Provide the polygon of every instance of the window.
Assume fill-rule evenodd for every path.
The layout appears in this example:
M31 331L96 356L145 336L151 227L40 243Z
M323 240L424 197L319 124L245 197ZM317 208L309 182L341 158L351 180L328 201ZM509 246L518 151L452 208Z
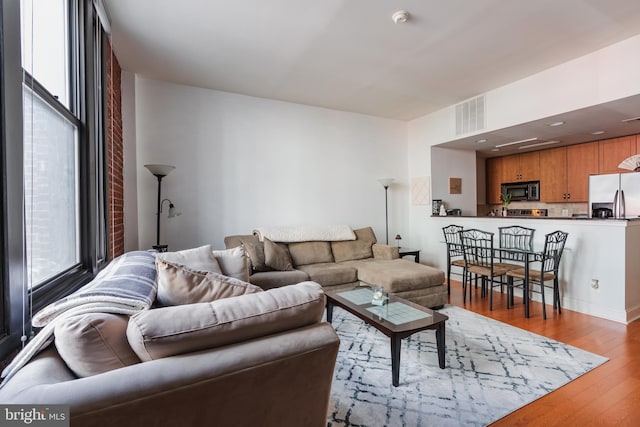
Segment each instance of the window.
M91 0L0 0L2 43L0 47L1 84L2 142L0 168L5 178L0 189L4 206L0 232L2 256L0 267L3 298L0 335L0 358L19 346L20 339L30 335L30 315L51 302L74 291L92 278L107 254L107 238L105 186L104 145L104 37Z

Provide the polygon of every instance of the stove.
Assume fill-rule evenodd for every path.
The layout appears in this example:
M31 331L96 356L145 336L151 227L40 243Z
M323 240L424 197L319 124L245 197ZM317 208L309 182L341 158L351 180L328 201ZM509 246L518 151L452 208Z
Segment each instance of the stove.
M548 209L508 209L508 216L525 217L544 217L548 216Z

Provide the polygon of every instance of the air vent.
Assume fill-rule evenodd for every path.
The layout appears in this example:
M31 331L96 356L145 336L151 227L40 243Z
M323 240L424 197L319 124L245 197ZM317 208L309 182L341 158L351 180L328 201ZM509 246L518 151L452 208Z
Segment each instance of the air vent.
M484 129L485 127L485 96L481 95L456 105L456 135L460 135Z

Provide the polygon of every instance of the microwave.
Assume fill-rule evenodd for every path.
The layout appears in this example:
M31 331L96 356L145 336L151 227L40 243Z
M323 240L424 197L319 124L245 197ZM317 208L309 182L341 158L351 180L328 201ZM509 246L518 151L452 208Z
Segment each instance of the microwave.
M511 201L536 201L540 200L539 181L531 181L527 182L501 183L501 194L504 195L511 193L512 196Z

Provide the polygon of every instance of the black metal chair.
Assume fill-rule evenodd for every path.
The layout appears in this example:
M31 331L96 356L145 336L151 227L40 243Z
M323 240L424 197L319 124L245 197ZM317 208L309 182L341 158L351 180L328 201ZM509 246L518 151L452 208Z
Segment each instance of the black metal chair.
M470 274L476 274L482 278L482 282L481 295L485 296L487 291L489 292L490 302L490 311L493 307L493 288L496 284L495 278L505 275L509 269L494 264L494 243L493 241L494 233L484 231L476 229L460 231L465 263L465 269L463 279L463 301L466 302L466 289L469 285L469 296L471 301L471 295Z
M499 227L499 249L512 249L528 251L533 251L533 239L535 230L530 228L515 225L513 226ZM493 264L509 270L514 270L522 268L527 256L525 252L520 253L511 251L498 251L498 256L499 262ZM501 281L500 291L503 292L503 288L504 282Z
M463 226L454 225L443 227L443 231L446 245L447 245L447 282L448 292L450 295L450 277L452 273L452 267L458 267L462 269L462 273L455 273L464 276L464 271L465 265L464 256L459 232L463 230Z
M540 292L542 301L543 317L546 321L545 287L553 288L553 308L557 310L560 315L561 309L559 286L558 272L562 255L566 241L568 237L568 233L561 231L556 231L545 235L545 243L543 252L532 264L537 265L538 269L529 267L529 287L531 292L538 292L533 289L531 284L540 284ZM510 300L513 294L514 285L513 278L524 279L526 278L524 267L519 269L513 270L507 272L508 299ZM553 286L546 286L545 282L553 281Z

